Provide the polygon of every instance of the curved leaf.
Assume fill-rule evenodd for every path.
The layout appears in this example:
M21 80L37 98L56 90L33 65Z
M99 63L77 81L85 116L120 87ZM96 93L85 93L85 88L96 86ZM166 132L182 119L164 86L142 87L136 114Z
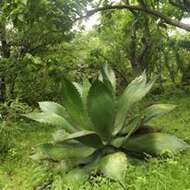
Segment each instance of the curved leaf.
M90 146L96 148L101 148L103 145L101 139L95 132L89 131L84 131L86 130L81 131L71 134L64 134L66 133L62 130L57 131L53 136L54 140L54 141L58 143L67 141L72 140L76 140L88 146Z
M142 153L151 154L149 155L157 156L161 155L165 151L169 151L175 154L176 153L185 149L190 146L182 140L174 136L168 134L160 133L148 133L150 134L146 134L140 135L135 137L135 136L128 139L123 146L125 148L130 151L136 152L138 153Z
M126 123L126 124L121 131L121 133L119 134L126 135L126 139L127 139L141 126L142 120L142 119L141 115L138 115L133 118L133 119Z
M82 86L80 83L74 82L73 83L74 87L75 86L79 93L82 99L82 101L84 105L85 106L87 102L88 93L91 86L90 81L89 83L88 79L84 79L83 82Z
M39 102L39 106L41 110L41 111L50 113L54 113L61 116L64 116L65 111L66 112L64 107L61 105L57 103L49 101L42 101L44 102Z
M86 128L90 129L92 128L92 124L88 116L87 103L87 99L89 91L89 90L91 86L90 81L89 83L88 79L84 79L83 82L83 84L82 85L78 83L75 82L73 83L77 90L78 90L79 94L80 94L84 109L84 116L86 119L85 121L87 126L89 126Z
M104 175L114 180L118 180L120 183L124 184L124 179L127 169L127 158L125 154L126 153L121 152L117 152L115 153L109 154L103 157L99 162L99 167L98 167Z
M144 116L144 121L142 122L146 123L152 119L156 117L159 117L166 114L167 113L173 110L176 106L171 104L157 104L153 105L145 109L143 114Z
M34 113L24 114L23 115L23 116L41 123L44 123L57 126L64 128L66 131L71 132L75 132L76 130L69 122L62 117L54 113L44 112L38 113L32 112Z
M113 94L115 94L116 88L116 79L115 74L111 67L107 64L105 64L101 72L99 79L112 91L113 91Z
M105 85L101 82L99 81L95 81L90 89L88 99L88 109L89 115L94 125L94 130L98 135L102 137L103 140L107 140L111 137L114 127L114 116L115 118L114 109L114 100L112 95Z
M121 135L126 135L124 136L118 137L114 139L114 140L110 143L114 146L118 148L122 146L123 144L124 143L129 139L131 135L135 133L141 125L141 122L142 120L140 116L137 116L131 120L125 127L126 128L123 128L120 134Z
M83 81L82 90L82 94L81 96L85 112L86 123L87 123L89 127L88 129L93 129L93 125L89 117L88 112L88 108L87 103L88 95L91 85L88 79L84 79Z
M114 134L117 134L122 128L124 124L129 110L133 104L141 100L149 91L154 83L154 80L148 83L146 83L146 76L145 72L139 77L138 77L130 83L121 96L118 101L118 105L117 106L118 110L116 116L115 125L115 129Z
M39 102L39 106L41 110L41 111L49 113L54 113L62 117L63 117L69 121L71 121L71 119L63 106L57 103L50 101L42 101L44 102Z
M32 157L32 159L37 160L43 160L47 159L56 161L63 160L73 160L84 159L94 153L95 149L78 143L70 143L56 144L52 144L48 143L50 144L45 144L41 145L37 148L36 152Z
M69 81L65 79L64 80L63 87L63 91L64 105L65 109L66 109L70 116L78 127L79 128L83 128L87 129L88 127L87 123L85 121L85 117L84 108L80 95L78 91L73 84Z
M83 87L82 92L82 100L84 105L87 106L87 99L89 91L91 86L90 82L86 79L84 79L82 89Z
M117 148L120 148L125 140L125 137L121 137L123 136L119 137L121 136L117 137L111 141L111 145L112 145Z

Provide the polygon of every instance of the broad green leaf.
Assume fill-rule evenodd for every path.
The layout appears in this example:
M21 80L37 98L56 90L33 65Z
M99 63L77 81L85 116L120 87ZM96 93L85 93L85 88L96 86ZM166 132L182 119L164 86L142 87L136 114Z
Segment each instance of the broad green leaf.
M78 83L75 82L73 83L77 90L78 90L79 94L80 94L84 109L84 117L86 118L85 122L88 127L88 129L91 129L92 128L92 124L88 116L87 103L87 99L89 90L91 86L90 81L89 83L88 79L84 79L83 82L83 84L82 85Z
M84 79L82 89L82 100L85 107L87 106L87 99L89 91L91 86L90 82L86 79Z
M89 176L89 172L84 169L85 168L78 168L80 167L76 168L72 170L66 174L62 177L62 180L67 188L65 189L69 188L67 189L79 189L80 186L88 180Z
M132 119L126 122L126 123L120 132L120 135L127 135L128 137L136 131L141 125L142 119L141 115L138 115L136 116Z
M64 106L67 111L68 112L70 116L73 120L78 128L82 128L85 129L89 127L85 121L84 112L84 108L80 95L78 91L73 84L69 81L65 79L63 85L63 96Z
M172 152L174 154L187 148L189 145L182 140L174 136L168 134L160 133L149 133L147 134L139 135L135 137L135 136L128 139L129 140L125 142L123 146L127 150L139 153L144 153L149 154L154 156L158 156L165 152L166 151Z
M39 106L41 110L41 111L50 113L54 113L61 116L64 116L65 110L65 108L64 107L57 103L48 101L43 101L45 102L39 102Z
M44 112L38 113L32 112L34 113L24 114L23 115L23 116L41 123L44 123L57 126L61 127L65 130L69 132L75 132L76 130L67 120L60 116L54 113Z
M120 148L124 142L125 141L125 137L120 136L122 137L117 137L111 141L111 145L112 145L117 148Z
M109 88L110 88L111 92L112 90L115 95L116 87L116 79L115 74L111 67L107 64L105 64L101 72L99 79Z
M87 80L89 79L84 79L83 81L82 90L82 94L81 96L85 112L86 123L88 124L89 128L89 129L93 129L93 125L89 117L88 112L88 108L87 103L88 95L91 85L89 81Z
M90 146L96 148L101 148L103 145L101 139L95 132L83 130L84 131L80 131L72 134L64 134L66 133L62 130L57 131L53 136L54 140L54 141L58 143L67 141L72 140L76 140L88 146Z
M37 148L36 152L32 157L32 159L37 160L44 160L46 159L58 161L61 160L72 160L85 159L92 154L95 150L96 149L77 143L69 142L71 143L55 144L45 144L41 145Z
M148 83L146 83L146 76L145 72L139 77L138 77L130 83L121 96L118 101L116 118L115 121L115 129L114 134L117 134L122 128L125 122L127 115L127 114L130 109L134 104L135 103L141 100L149 91L154 83L154 80Z
M121 152L117 152L115 153L109 154L103 157L99 162L99 167L98 167L104 175L114 180L116 180L120 182L122 184L124 184L124 179L127 169L127 158L125 154L126 153Z
M69 116L64 107L61 105L57 103L49 101L42 101L44 102L39 102L39 106L41 110L41 111L49 113L54 113L60 116L65 118L66 119L70 120Z
M126 136L118 137L111 142L112 145L118 148L122 146L122 144L126 142L131 135L135 133L137 129L141 126L141 122L142 120L140 116L137 116L131 120L125 127L126 128L123 128L120 134L120 135L124 135Z
M85 80L84 78L83 83L82 85L76 82L73 82L73 84L78 91L82 99L83 104L86 105L87 101L87 98L89 90L91 86L90 82L86 79Z
M153 105L145 109L143 114L144 116L144 121L142 122L146 123L150 121L152 119L156 117L159 117L166 114L167 113L173 110L176 106L171 104L156 104L154 105Z
M114 117L115 117L114 113L115 109L114 104L114 100L112 95L105 85L100 81L95 81L90 89L88 99L88 109L89 115L94 125L94 130L98 135L102 137L103 140L107 140L110 139L111 136L114 128Z

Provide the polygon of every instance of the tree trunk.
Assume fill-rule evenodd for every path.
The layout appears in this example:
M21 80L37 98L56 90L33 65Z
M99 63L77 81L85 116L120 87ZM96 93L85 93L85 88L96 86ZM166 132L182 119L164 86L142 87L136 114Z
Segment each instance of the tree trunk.
M3 58L9 58L10 56L10 47L7 41L6 36L6 28L5 23L1 22L3 23L0 23L0 40L1 44L0 51L0 56ZM6 99L6 91L5 76L0 76L0 101L5 101Z
M4 78L0 78L0 102L4 102L5 100L5 93L6 89L5 91L5 85Z

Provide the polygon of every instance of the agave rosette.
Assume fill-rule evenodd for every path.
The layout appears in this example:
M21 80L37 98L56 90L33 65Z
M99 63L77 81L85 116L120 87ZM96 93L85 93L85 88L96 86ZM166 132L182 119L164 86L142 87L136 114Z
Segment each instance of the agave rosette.
M120 96L116 96L116 78L114 72L109 65L105 65L102 70L99 79L94 81L92 85L85 79L83 84L73 83L64 78L63 89L63 106L54 102L40 102L39 105L42 112L26 114L25 116L36 121L61 127L53 136L53 143L42 145L39 147L37 153L32 157L36 159L64 160L69 162L71 166L68 170L81 164L89 166L92 169L100 169L106 175L112 178L122 181L121 173L126 167L126 155L121 150L125 152L145 153L155 156L159 156L166 150L174 154L187 148L188 146L184 141L172 135L159 132L151 132L135 135L137 131L154 118L159 117L173 110L176 106L169 104L156 104L144 109L142 113L129 117L129 112L134 105L141 100L150 90L153 85L155 80L147 82L147 80L145 72L131 82ZM117 163L121 161L123 167Z

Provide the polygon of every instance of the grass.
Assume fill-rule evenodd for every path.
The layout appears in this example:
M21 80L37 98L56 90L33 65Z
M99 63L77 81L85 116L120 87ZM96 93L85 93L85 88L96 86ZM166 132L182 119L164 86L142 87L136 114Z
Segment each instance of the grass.
M46 126L41 126L35 123L20 120L16 122L9 122L5 124L1 123L0 125L5 125L10 127L13 131L15 130L19 132L13 134L13 141L15 144L9 151L5 160L0 161L0 190L65 190L74 189L96 190L118 190L123 189L119 183L111 181L108 179L101 177L92 177L83 184L72 183L74 176L67 180L71 183L70 187L66 186L64 179L63 181L64 176L60 171L62 170L57 168L53 165L51 166L47 163L41 163L32 161L30 158L31 153L36 145L44 142L51 141L51 133L56 130L55 128ZM174 157L165 159L157 158L151 158L148 160L129 159L129 164L125 180L126 189L131 190L170 190L168 189L177 190L190 190L190 186L189 182L190 176L190 150ZM172 103L178 105L175 111L174 111L168 115L154 121L152 124L161 127L165 131L175 135L183 139L190 144L190 95L177 95L173 96L161 97L157 98L155 97L145 103L150 104L153 102L166 103Z

